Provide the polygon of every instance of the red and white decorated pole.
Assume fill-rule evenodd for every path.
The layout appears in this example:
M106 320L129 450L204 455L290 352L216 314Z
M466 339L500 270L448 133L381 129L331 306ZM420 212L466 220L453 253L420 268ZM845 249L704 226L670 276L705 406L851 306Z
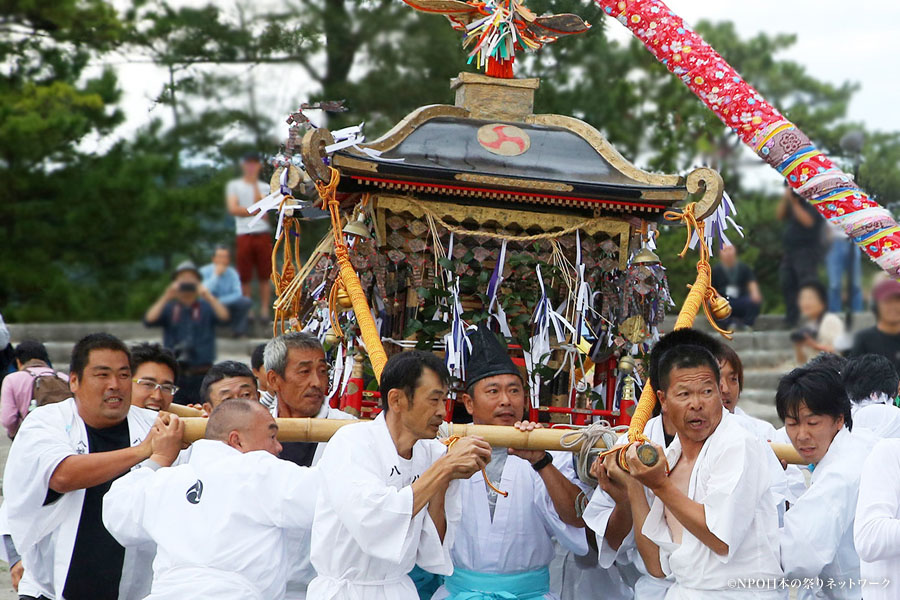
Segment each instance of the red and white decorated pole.
M605 12L625 25L671 73L677 76L729 127L758 155L781 174L795 191L810 202L832 225L839 227L883 269L894 278L900 277L900 227L889 212L866 194L849 175L839 168L821 152L797 126L788 120L739 75L721 56L661 0L595 0Z

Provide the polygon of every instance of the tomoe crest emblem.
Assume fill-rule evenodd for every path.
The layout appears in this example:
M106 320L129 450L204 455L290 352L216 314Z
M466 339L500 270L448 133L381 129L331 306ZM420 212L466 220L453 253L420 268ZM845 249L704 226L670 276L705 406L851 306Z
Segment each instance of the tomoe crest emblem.
M189 487L186 493L186 500L192 504L199 504L203 490L203 486L202 481L198 479L193 485Z

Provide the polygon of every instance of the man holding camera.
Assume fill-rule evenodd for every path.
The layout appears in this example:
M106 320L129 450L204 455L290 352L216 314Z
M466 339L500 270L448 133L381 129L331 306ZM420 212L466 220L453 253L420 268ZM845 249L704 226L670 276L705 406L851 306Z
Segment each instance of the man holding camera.
M229 322L229 311L202 283L202 276L193 262L186 261L179 264L172 277L172 282L161 296L146 312L144 322L146 326L159 326L163 328L163 345L174 352L179 363L180 373L177 384L179 389L173 402L184 404L199 402L199 390L203 377L215 361L216 353L216 324Z

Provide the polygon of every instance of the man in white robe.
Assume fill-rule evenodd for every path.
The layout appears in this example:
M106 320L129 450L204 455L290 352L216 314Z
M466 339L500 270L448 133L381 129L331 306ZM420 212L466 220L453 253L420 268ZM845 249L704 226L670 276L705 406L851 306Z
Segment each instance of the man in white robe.
M615 459L611 454L605 461L595 461L590 472L599 482L583 514L584 523L596 534L599 565L607 569L617 566L620 572L625 574L634 573L633 589L635 598L643 600L664 600L673 579L664 577L655 577L648 572L635 543L631 510L624 478L613 482L604 463ZM664 430L664 416L660 414L650 419L644 428L644 435L654 444L665 447L667 438L674 439L674 428L668 436ZM652 503L654 497L649 489L644 488L648 503ZM617 440L618 445L627 445L627 433Z
M472 592L504 594L509 600L540 597L557 600L556 594L551 594L549 566L555 556L554 540L577 555L586 555L588 550L583 521L577 513L576 504L582 489L573 482L577 479L571 452L528 451L494 448L486 472L493 486L508 495L504 496L489 486L481 472L459 483L463 512L452 550L453 572L435 594L433 600L468 598ZM467 391L461 398L475 425L515 426L524 431L533 430L536 424L521 421L525 414L525 390L521 375L494 333L483 327L470 334L471 352L467 361Z
M841 378L851 402L851 412L854 429L865 428L871 431L879 438L900 438L900 408L894 405L894 401L897 396L900 379L892 361L881 355L869 354L851 358L841 371Z
M110 533L125 547L152 543L157 546L150 600L180 600L185 598L216 600L267 600L284 598L287 571L284 567L295 558L286 556L286 532L311 529L316 496L313 470L276 458L281 446L276 438L278 427L268 411L255 399L236 399L221 403L210 415L204 440L194 442L188 463L169 468L141 469L117 480L104 498L103 521Z
M321 481L313 527L311 560L318 574L307 590L309 600L416 600L418 596L414 583L408 575L415 565L431 573L451 575L450 552L461 511L458 487L453 480L472 476L490 461L491 447L479 438L459 438L447 449L435 438L444 416L449 374L442 361L430 353L411 351L393 355L382 372L380 385L384 412L373 421L344 426L331 439L318 466Z
M160 462L173 461L180 451L183 425L177 418L130 405L132 377L128 347L109 334L91 334L74 346L70 367L70 385L74 398L35 409L25 420L11 448L4 475L4 494L10 532L26 569L18 590L23 597L64 598L68 600L129 600L143 598L148 591L154 547L143 546L125 550L110 535L100 520L102 496L115 479L144 464L152 457Z
M270 407L273 418L310 417L324 419L353 419L353 415L330 407L326 401L326 395L329 389L329 367L323 347L317 338L306 333L292 332L277 336L268 342L263 353L263 358L267 387L272 396ZM288 536L289 574L285 596L285 600L304 600L309 583L317 575L310 561L311 529L290 529ZM285 442L279 457L300 466L315 466L319 461L327 443Z
M729 345L716 342L720 352L712 352L719 359L720 375L720 386L723 404L728 411L735 415L740 416L739 423L749 431L764 440L769 442L773 441L775 434L775 429L772 424L749 415L738 406L744 383L744 374L742 362L737 352Z
M800 589L800 598L822 597L845 600L862 598L859 585L826 585L829 580L837 582L858 581L860 574L860 561L853 541L853 531L861 470L874 442L871 434L863 436L851 431L853 425L849 400L840 379L832 369L821 367L796 369L781 379L776 394L776 407L793 446L812 469L809 487L786 512L780 537L781 561L787 579L816 578L824 582L822 589Z
M859 493L854 524L854 542L860 558L860 577L868 583L862 590L863 600L896 600L900 595L900 509L900 439L885 439L878 442L864 464L860 480Z
M626 480L637 546L648 572L655 577L670 576L674 581L666 596L668 600L710 600L724 598L785 598L786 590L735 587L737 580L760 579L776 580L781 577L777 543L778 524L776 502L771 490L771 477L767 445L741 427L721 404L718 361L707 349L697 346L685 345L672 348L661 356L658 367L659 383L657 393L661 408L678 434L666 451L655 445L662 459L652 466L645 466L638 458L635 445L629 446L626 453L630 474ZM647 499L645 486L653 492L652 508ZM606 466L608 471L621 470L613 461ZM617 471L611 478L622 478Z

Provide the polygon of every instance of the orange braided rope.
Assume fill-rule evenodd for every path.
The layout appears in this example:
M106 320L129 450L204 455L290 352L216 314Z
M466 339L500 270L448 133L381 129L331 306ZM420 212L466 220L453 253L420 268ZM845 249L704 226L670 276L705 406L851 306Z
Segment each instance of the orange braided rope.
M340 178L339 172L330 166L331 178L328 184L316 180L316 186L324 207L329 210L331 217L335 256L340 270L340 281L349 295L361 334L364 343L372 365L376 380L380 381L380 376L387 359L377 327L373 318L358 276L349 258L349 252L343 237L342 226L339 210L339 203L336 197L336 191ZM339 329L334 332L339 335Z
M489 479L484 467L481 470L485 482L489 488L498 494L504 497L508 497L508 492L502 491L495 486ZM460 439L460 436L451 436L446 439L442 441L449 449Z
M299 243L300 225L293 219L286 219L283 225L281 234L274 244L271 259L272 263L271 280L274 285L276 298L280 298L284 292L290 285L296 275L296 270L302 267L299 254ZM289 320L291 314L296 314L299 310L299 298L294 298L288 306L280 306L276 303L273 319L273 336L285 331L285 322ZM283 251L283 259L281 273L277 268L277 257L280 244ZM283 209L284 204L293 198L287 195L282 201L279 211ZM297 236L292 236L293 232Z
M687 229L685 245L678 258L683 258L688 251L692 237L695 230L699 240L698 251L697 276L693 285L689 286L690 290L679 313L674 329L691 328L699 312L702 308L714 329L729 338L730 333L723 330L716 324L709 308L709 302L718 295L711 283L711 269L709 263L709 251L704 241L705 223L697 221L694 211L695 203L690 203L680 212L670 211L665 213L665 218L670 221L682 221ZM644 428L652 416L657 399L655 391L648 379L645 385L631 420L628 432L629 442L644 442L649 441L643 433Z

